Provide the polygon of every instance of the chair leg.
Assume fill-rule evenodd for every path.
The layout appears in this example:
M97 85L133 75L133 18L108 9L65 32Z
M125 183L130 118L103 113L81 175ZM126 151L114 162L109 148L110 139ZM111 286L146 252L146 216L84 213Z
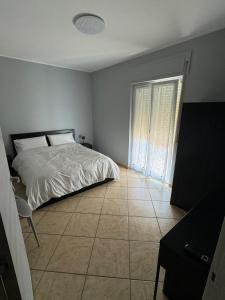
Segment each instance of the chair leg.
M156 300L157 294L158 282L159 278L160 266L159 260L158 258L157 269L155 282L154 293L153 300Z
M27 221L29 228L31 225L29 218L27 218Z
M31 217L28 218L30 224L32 228L32 230L38 245L39 248L40 246L40 245L36 231L34 226L33 221Z

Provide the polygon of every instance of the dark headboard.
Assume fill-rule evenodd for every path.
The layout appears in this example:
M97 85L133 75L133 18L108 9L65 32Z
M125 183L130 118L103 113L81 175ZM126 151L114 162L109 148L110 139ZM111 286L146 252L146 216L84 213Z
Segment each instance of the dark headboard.
M45 135L49 146L50 146L50 143L47 137L47 135L61 134L72 133L73 133L74 138L75 140L75 130L73 129L65 129L61 130L54 130L50 131L32 132L26 133L14 134L10 135L10 139L11 138L14 155L15 156L17 154L14 143L14 140L19 139L29 138L42 136Z

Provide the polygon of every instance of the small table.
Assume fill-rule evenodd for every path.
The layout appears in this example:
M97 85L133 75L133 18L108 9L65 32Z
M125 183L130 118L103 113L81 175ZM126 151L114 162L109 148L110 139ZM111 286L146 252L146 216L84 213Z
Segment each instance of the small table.
M90 149L93 149L93 145L89 143L83 143L80 145L84 145L82 146L86 147Z

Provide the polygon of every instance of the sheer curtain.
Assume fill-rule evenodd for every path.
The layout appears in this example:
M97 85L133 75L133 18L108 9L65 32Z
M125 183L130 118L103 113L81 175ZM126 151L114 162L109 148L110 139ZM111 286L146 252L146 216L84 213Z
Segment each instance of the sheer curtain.
M146 155L148 151L149 130L150 126L151 102L151 87L150 83L145 85L135 85L133 93L133 102L132 111L133 111L131 139L131 156L130 167L138 171L143 172L145 171L146 161Z
M177 118L178 110L178 80L169 80L167 81L152 82L145 84L134 85L133 94L132 117L130 153L130 167L146 175L163 182L170 183L171 179L171 172L173 153L175 134L175 122Z

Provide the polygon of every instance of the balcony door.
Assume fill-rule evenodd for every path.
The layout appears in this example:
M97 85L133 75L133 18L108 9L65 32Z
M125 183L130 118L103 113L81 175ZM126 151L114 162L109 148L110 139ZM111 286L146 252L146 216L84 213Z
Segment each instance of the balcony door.
M173 77L175 78L170 78L135 84L133 87L132 112L131 129L130 153L129 166L134 169L143 173L144 175L149 176L162 182L170 184L172 181L173 165L173 161L175 146L177 122L179 113L181 89L182 85L182 77Z

